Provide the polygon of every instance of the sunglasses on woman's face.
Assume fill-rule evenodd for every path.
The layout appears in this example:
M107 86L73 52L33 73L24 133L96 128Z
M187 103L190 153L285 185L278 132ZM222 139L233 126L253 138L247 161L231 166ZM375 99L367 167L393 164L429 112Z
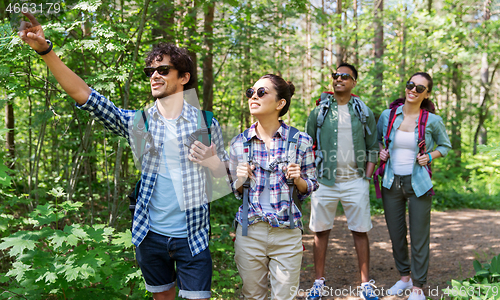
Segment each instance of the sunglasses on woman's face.
M251 98L252 98L255 93L256 92L257 92L257 96L260 98L264 96L267 93L265 88L263 87L261 87L256 90L253 88L251 88L247 89L246 93L246 97L250 99Z
M152 76L156 70L157 71L159 75L165 76L169 74L170 69L173 69L173 67L169 65L162 65L155 68L153 67L145 67L143 70L147 77L152 77Z
M354 82L355 80L350 74L346 73L332 73L332 76L334 80L338 80L339 76L342 80L347 80L351 77Z
M412 81L408 81L406 84L406 89L408 89L410 91L416 88L416 92L420 94L421 93L423 93L428 88L423 85L417 85L413 82Z

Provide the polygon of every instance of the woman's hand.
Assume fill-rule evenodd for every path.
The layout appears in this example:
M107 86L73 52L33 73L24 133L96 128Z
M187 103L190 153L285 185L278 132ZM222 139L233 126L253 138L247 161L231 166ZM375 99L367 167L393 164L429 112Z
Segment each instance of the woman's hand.
M390 156L388 149L383 149L379 151L379 156L381 160L382 161L387 161Z
M287 179L293 179L295 185L298 185L301 178L301 168L299 164L292 163L285 167L284 166L283 170Z
M422 154L418 153L420 154L417 154L417 162L418 162L420 166L426 166L430 160L429 154L428 153Z
M255 169L255 165L249 165L248 161L244 163L239 163L236 170L236 174L239 182L242 184L246 181L247 178L254 178L253 170Z

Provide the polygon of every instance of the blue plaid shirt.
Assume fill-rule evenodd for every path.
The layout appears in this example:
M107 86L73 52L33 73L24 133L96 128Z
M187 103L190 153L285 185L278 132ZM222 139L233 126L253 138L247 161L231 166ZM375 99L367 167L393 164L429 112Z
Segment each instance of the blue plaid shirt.
M197 130L198 123L198 109L184 101L182 112L177 121L177 130L184 198L185 203L188 241L192 255L198 254L208 247L210 225L207 196L205 192L205 185L206 175L202 166L188 160L188 138L191 133ZM155 155L154 151L146 151L141 160L142 172L141 177L142 181L136 205L132 229L132 242L136 247L143 241L150 228L149 222L148 205L154 190L161 156ZM95 118L108 130L127 139L130 144L134 137L132 131L134 118L138 110L126 110L118 108L109 100L93 90L86 103L78 107L89 112L91 116ZM162 126L156 104L147 110L149 130L153 139L153 144L158 148L162 148L165 137L165 126ZM211 124L212 140L216 147L218 157L223 161L230 159L224 149L221 127L214 117ZM151 147L150 143L145 144L146 149Z
M248 219L250 225L259 222L267 222L273 227L289 228L290 224L289 220L288 209L290 202L289 188L287 184L283 166L287 166L286 159L286 141L290 127L281 121L281 125L273 137L271 143L269 153L274 158L277 163L269 177L270 197L270 203L275 212L266 214L263 210L258 198L265 188L266 171L260 167L256 167L254 171L255 178L250 180L249 197L250 198ZM312 138L304 132L300 132L297 148L297 159L296 163L301 166L301 177L307 182L307 192L304 194L298 193L299 200L302 201L318 188L315 169L314 157L312 149ZM259 166L265 166L268 158L268 154L265 143L256 134L256 122L249 128L249 139L252 139L252 161ZM236 178L236 170L238 163L243 162L243 154L244 148L243 144L246 140L243 134L240 134L231 141L230 156L230 171L232 178ZM301 213L294 203L292 209L295 223L302 230ZM236 190L237 181L232 183L233 191L238 199L242 199L242 194ZM241 215L243 209L241 205L236 215L236 219L241 225Z

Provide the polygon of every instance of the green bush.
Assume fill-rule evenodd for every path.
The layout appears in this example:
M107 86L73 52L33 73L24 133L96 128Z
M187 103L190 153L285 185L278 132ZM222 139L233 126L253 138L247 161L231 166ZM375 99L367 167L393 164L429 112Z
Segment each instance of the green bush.
M109 299L140 299L144 298L145 291L140 269L136 266L131 241L131 234L129 230L122 232L117 232L112 228L102 224L93 226L76 224L67 225L61 230L57 228L61 218L81 208L83 203L66 201L58 205L49 203L37 206L30 216L17 221L31 228L28 230L21 230L3 238L0 244L0 250L6 250L13 259L12 266L9 271L1 275L1 281L4 291L0 295L2 299L20 298L31 299Z
M463 300L467 299L478 300L489 300L500 299L500 254L492 259L489 263L483 265L478 261L476 260L472 263L476 272L475 276L462 281L452 280L448 283L451 287L444 289L443 292L446 296L453 300Z
M212 298L217 299L234 299L238 298L239 288L242 282L237 270L236 264L234 260L234 243L231 236L233 220L241 202L235 198L233 194L228 195L211 203L211 232L212 234L209 247L212 255L213 263L212 290Z

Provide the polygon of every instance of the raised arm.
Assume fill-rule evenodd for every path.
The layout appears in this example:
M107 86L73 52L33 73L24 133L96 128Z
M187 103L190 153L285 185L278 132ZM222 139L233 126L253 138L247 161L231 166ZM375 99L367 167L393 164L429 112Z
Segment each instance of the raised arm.
M91 90L87 84L76 74L65 65L51 49L47 54L42 55L42 58L61 86L77 103L81 105L85 103L91 93ZM42 27L32 14L22 12L31 21L29 22L22 21L19 30L19 37L33 49L38 52L41 53L49 49L49 45L46 41Z

